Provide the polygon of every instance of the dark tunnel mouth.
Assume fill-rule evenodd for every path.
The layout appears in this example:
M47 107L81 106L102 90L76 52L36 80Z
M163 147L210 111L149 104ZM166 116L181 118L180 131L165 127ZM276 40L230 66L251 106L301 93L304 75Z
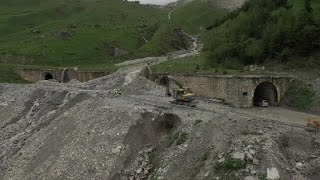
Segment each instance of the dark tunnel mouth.
M45 80L49 80L53 79L53 75L50 73L46 73L45 76Z
M277 106L278 104L278 95L276 87L271 83L269 82L262 82L264 83L260 83L256 88L254 93L253 102L256 107L257 104L255 103L265 100L269 103L270 106Z
M159 84L165 86L169 86L169 78L165 76L161 78Z

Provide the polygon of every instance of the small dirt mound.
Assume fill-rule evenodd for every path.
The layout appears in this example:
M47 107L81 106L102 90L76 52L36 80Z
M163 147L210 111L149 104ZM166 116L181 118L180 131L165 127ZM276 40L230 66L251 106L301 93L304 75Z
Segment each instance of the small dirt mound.
M131 84L122 88L123 93L127 95L141 95L150 94L158 96L164 96L166 91L164 87L157 84L149 80L144 77L139 76L139 77L134 80Z
M72 79L66 83L71 84L80 84L82 83L78 80L76 79Z
M124 77L126 76L122 75L112 74L103 77L88 81L89 82L83 83L81 87L85 89L106 90L109 89L116 89L121 88L124 82L125 78Z

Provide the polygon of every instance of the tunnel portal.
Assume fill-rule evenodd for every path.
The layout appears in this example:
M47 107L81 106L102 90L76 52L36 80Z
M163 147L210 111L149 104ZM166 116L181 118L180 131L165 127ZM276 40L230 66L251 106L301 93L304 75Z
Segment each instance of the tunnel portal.
M263 82L258 85L255 90L254 95L253 101L255 102L264 100L268 101L269 105L274 106L278 105L278 94L276 88L272 83L268 82Z
M50 73L46 73L45 76L45 80L49 80L53 79L53 75Z

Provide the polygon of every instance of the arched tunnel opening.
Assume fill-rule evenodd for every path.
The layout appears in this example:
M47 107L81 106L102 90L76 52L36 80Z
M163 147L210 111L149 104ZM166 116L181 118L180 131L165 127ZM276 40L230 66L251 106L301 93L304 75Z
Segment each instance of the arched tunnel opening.
M261 104L263 101L267 101L269 106L274 106L278 105L278 94L276 88L272 83L268 82L262 82L264 83L260 83L256 88L254 94L253 102L255 106L265 106Z
M45 76L45 80L48 80L53 79L53 75L50 73L46 73Z
M169 86L169 81L170 81L168 77L166 76L165 76L161 78L159 82L159 84L165 86Z

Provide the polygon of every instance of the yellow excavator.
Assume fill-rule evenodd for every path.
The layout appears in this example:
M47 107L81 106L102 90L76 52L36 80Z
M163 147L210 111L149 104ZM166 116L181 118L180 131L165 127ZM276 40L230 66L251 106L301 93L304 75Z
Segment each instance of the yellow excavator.
M319 129L320 131L320 121L319 121L314 118L309 118L308 120L307 127L314 128L314 130L315 130Z
M195 107L198 103L199 105L199 101L196 101L195 98L195 94L191 91L189 87L185 86L181 87L183 88L175 89L173 90L173 94L172 94L174 101L171 101L172 104L182 105L186 106Z

